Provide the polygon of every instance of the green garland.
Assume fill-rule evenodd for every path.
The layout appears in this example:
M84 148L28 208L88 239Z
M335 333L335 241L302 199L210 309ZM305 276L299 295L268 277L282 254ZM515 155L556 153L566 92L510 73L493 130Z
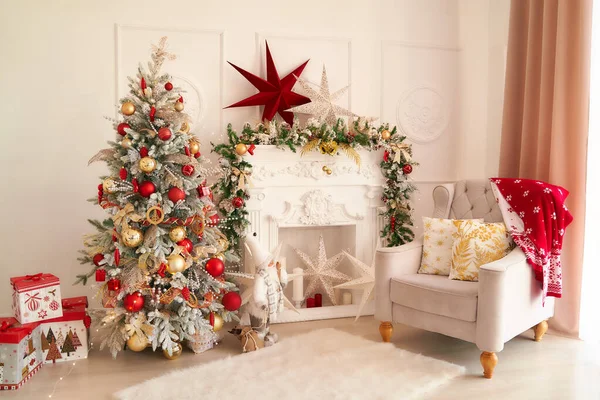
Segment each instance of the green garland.
M386 240L388 247L402 245L413 240L410 199L411 193L417 189L408 179L413 167L419 164L412 160L412 147L405 142L406 137L398 133L396 127L390 128L387 123L376 128L360 118L350 128L343 119L338 119L335 125L309 120L305 127L301 127L296 123L292 126L286 123L272 122L260 123L253 127L247 122L239 135L229 123L227 130L228 143L213 145L213 151L221 156L220 163L225 170L224 174L215 184L213 189L220 199L218 207L220 213L231 218L223 230L233 247L238 247L240 240L244 235L249 222L246 218L248 214L244 204L250 197L245 178L253 174L249 156L244 157L236 153L236 146L243 143L246 147L254 145L274 145L281 148L288 148L294 152L301 147L301 153L317 150L324 154L336 155L341 151L360 165L360 157L355 150L364 149L371 151L384 149L384 158L380 165L381 171L386 180L383 189L382 201L387 205L384 213L387 223L379 235Z

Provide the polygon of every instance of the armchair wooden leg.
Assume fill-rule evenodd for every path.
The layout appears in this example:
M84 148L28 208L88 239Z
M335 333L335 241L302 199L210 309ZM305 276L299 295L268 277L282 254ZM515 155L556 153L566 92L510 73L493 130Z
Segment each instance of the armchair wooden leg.
M534 340L537 342L541 341L542 338L547 331L548 329L548 324L546 320L544 320L538 324L533 328L535 333Z
M480 357L480 361L484 371L483 374L485 378L490 379L492 378L494 370L498 362L498 358L495 353L491 352L487 352L483 351Z
M379 327L379 331L384 342L390 342L393 331L393 326L391 322L389 321L382 321Z

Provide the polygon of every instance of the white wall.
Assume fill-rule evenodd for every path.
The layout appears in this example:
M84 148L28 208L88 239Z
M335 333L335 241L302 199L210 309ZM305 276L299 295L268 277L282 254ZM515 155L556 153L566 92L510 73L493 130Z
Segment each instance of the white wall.
M322 63L326 62L332 90L351 83L347 104L358 114L376 116L397 125L399 101L435 105L437 120L426 119L427 135L442 130L439 139L426 143L415 143L415 156L422 166L413 174L421 190L417 196L416 217L431 212L430 192L436 183L463 177L485 177L493 170L499 129L497 116L501 90L498 55L502 47L508 0L344 1L305 0L301 4L270 0L239 2L181 0L175 3L148 0L143 3L108 0L100 2L66 1L0 1L0 52L3 62L0 68L0 114L2 123L0 157L2 205L0 215L2 221L0 287L8 289L8 277L49 270L62 278L64 295L91 294L89 288L71 286L75 275L88 270L76 261L83 234L91 230L85 219L105 217L101 209L85 201L94 196L104 167L99 164L86 167L88 159L114 135L110 124L101 117L115 115L116 98L123 93L124 74L135 74L135 65L149 54L149 45L165 34L170 37L170 49L181 57L166 68L199 89L203 117L196 130L203 141L203 152L209 152L209 142L222 140L223 128L229 121L239 128L244 121L259 121L259 108L243 108L221 111L222 107L255 92L252 86L224 62L229 60L254 73L262 72L264 55L263 39L268 39L278 68L283 74L310 57L304 76L318 83ZM10 313L10 290L0 291L0 314Z

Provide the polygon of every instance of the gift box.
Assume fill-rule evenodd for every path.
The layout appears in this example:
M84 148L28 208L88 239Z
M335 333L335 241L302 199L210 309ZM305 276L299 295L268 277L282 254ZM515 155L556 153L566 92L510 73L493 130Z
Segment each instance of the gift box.
M15 390L19 388L37 372L42 365L42 354L40 336L40 328L39 323L21 324L14 318L0 318L0 390Z
M41 331L40 335L43 360L45 364L68 361L87 358L89 347L89 328L91 321L90 317L86 314L87 301L87 297L81 296L82 297L66 298L62 300L63 316L49 320L40 323Z
M204 352L214 347L215 343L217 343L219 338L218 334L210 329L201 332L197 332L193 335L187 340L187 344L188 348L192 350L195 354L199 354Z
M15 317L22 324L45 320L62 316L61 295L59 283L59 279L55 276L51 274L40 274L9 278L13 289L13 303L12 305Z

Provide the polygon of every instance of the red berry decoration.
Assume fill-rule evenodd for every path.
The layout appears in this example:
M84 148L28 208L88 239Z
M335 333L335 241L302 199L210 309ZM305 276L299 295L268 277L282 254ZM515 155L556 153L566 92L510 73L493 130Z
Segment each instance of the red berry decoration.
M202 153L198 152L194 154L194 156L196 159L200 157L202 155L200 154Z
M184 249L188 254L192 252L193 248L193 244L191 240L187 238L186 238L182 240L178 242L177 241L177 245L183 247Z
M189 177L193 175L195 170L193 166L188 164L189 165L186 165L182 166L182 174Z
M402 167L402 169L404 174L407 175L411 173L413 169L411 165L409 164L407 164Z
M390 154L387 150L385 150L383 155L383 159L385 162L389 162L389 158Z
M166 82L164 86L167 91L171 91L173 88L173 84L170 82Z
M238 310L241 306L242 300L241 296L236 292L229 292L224 295L222 299L222 303L225 309L229 311L234 311Z
M168 197L173 203L177 203L179 201L184 200L186 196L184 191L176 187L172 187L169 191L168 193Z
M144 306L145 300L141 292L138 291L133 293L126 295L123 300L123 306L127 311L132 312L137 312L141 310Z
M123 166L120 170L119 175L122 180L128 179L127 178L127 171Z
M139 152L140 152L140 155L142 158L148 156L148 151L147 146L146 148L145 146L141 148Z
M221 276L224 272L225 268L224 264L222 260L218 258L210 258L206 263L205 268L207 272L208 273L215 278Z
M93 260L94 265L99 266L100 266L100 262L104 260L104 255L99 253L99 254L94 255Z
M124 136L127 134L125 130L130 128L130 125L126 123L119 123L117 127L117 131L119 135Z
M96 282L104 282L106 279L106 270L104 269L97 269L95 272L95 276Z
M108 290L113 291L119 291L121 288L121 284L120 280L115 278L111 278L107 283L107 286Z
M170 129L166 127L161 127L158 132L158 136L161 140L165 141L171 138L172 137L172 133Z
M244 204L244 200L240 197L234 197L232 200L232 205L236 208L241 208Z
M155 185L150 181L143 181L139 186L139 193L144 197L150 197L151 194L155 193L156 189Z

